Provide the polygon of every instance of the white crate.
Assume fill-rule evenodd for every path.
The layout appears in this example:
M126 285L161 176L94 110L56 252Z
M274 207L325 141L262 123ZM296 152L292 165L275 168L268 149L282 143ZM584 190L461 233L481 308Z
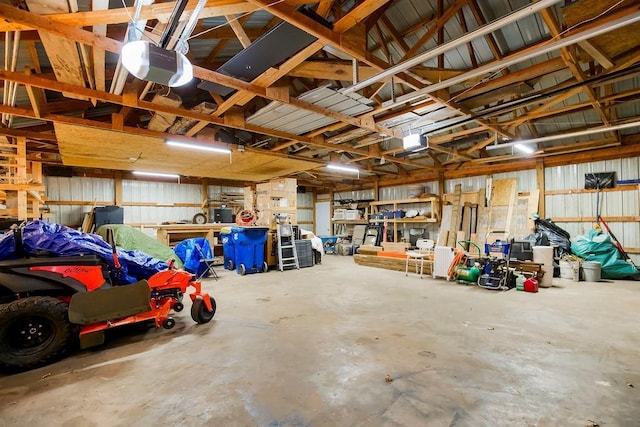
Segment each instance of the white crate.
M345 217L346 220L356 220L360 219L360 214L359 210L355 209L357 210L346 210Z
M347 210L345 209L335 209L333 213L333 220L345 220Z

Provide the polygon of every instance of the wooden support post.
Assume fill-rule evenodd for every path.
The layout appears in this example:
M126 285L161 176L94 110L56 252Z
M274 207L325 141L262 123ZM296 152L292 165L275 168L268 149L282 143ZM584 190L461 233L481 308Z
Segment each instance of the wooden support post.
M539 192L538 210L538 214L540 218L545 218L545 178L544 163L542 159L541 159L536 162L536 173L537 185Z
M202 204L202 208L207 218L207 222L209 222L209 194L208 192L209 182L207 178L203 178L201 182L201 197L203 201Z
M117 171L115 172L114 181L114 204L117 206L122 206L123 202L123 198L122 177L122 173L121 171Z
M16 172L17 184L26 184L27 180L26 149L26 137L17 137L17 168ZM27 202L27 190L18 190L17 204L18 212L18 220L27 220L28 203Z

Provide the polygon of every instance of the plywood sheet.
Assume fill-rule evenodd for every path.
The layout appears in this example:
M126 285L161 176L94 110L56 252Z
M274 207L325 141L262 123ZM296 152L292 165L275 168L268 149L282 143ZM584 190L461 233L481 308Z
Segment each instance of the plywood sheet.
M262 153L233 151L232 155L201 152L166 146L163 139L137 135L124 132L57 123L55 129L63 164L70 166L103 168L107 169L149 171L179 174L185 176L205 177L249 181L262 181L300 171L318 168L321 164Z
M75 41L51 33L46 31L38 31L39 36L50 62L57 80L62 82L81 86L85 85L82 62ZM57 13L77 12L77 10L70 10L66 0L54 0L48 1L28 0L27 3L30 12L42 15ZM64 96L79 99L87 99L68 93L64 93Z
M490 204L492 207L497 206L507 206L515 204L515 199L517 192L517 179L513 178L514 179L507 179L493 180L492 184Z
M562 8L563 17L566 25L572 27L583 22L587 22L605 12L611 9L620 10L636 3L636 0L580 0L568 4ZM632 23L616 30L601 35L588 40L609 57L612 58L618 55L638 47L640 40L638 36L640 32L640 23Z

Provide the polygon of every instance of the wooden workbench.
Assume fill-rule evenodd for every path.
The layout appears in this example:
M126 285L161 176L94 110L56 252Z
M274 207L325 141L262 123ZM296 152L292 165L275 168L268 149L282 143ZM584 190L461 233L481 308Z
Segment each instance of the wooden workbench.
M208 223L206 224L177 224L155 225L145 225L144 228L156 229L156 237L158 241L171 247L183 240L191 238L203 237L207 238L215 254L216 247L221 246L221 242L219 238L219 234L222 228L236 226L236 224L228 223Z

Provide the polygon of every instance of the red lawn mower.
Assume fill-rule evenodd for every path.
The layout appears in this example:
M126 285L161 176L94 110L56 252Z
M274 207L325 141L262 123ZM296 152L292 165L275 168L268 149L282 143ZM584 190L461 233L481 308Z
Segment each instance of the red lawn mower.
M181 300L189 287L195 288L189 295L192 301L191 316L199 324L208 323L216 312L216 303L213 297L202 291L200 281L191 273L177 269L170 262L170 268L132 284L116 286L111 285L109 270L104 261L93 255L35 258L0 261L0 368L11 371L31 369L51 362L61 357L78 342L82 349L102 344L104 340L104 331L119 326L154 321L156 328L172 329L176 322L170 315L171 311L180 312L185 308ZM114 246L114 264L119 267Z

